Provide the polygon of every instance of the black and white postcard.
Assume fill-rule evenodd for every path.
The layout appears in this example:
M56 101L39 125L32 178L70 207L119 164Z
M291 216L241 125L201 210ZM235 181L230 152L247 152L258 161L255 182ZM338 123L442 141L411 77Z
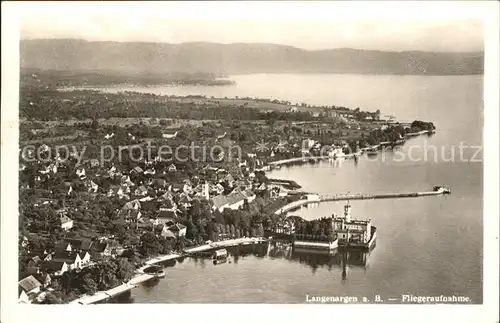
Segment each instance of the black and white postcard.
M45 319L108 320L250 320L357 320L440 321L451 316L464 321L498 322L498 87L498 2L270 2L77 2L3 3L10 14L2 14L2 129L2 322L14 322L14 316L31 322L44 313Z

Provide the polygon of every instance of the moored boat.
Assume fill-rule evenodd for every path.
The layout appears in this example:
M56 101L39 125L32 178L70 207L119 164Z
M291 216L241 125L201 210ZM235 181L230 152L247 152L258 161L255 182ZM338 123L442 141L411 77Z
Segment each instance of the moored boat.
M163 278L167 275L166 274L164 271L162 266L156 265L152 265L144 269L144 272L148 274L154 275L157 278Z
M218 249L220 250L215 250L213 253L213 257L212 257L214 261L219 261L227 259L228 255L227 250L225 249Z
M156 271L155 276L157 278L164 278L166 277L166 273L162 270L161 270L157 272Z

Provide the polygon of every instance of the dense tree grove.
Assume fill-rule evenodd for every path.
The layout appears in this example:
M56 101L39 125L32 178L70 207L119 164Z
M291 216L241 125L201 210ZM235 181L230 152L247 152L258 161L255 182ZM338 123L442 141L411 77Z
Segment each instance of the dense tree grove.
M74 294L79 295L86 294L91 295L98 291L109 289L131 279L134 275L135 265L126 258L121 257L114 259L108 259L97 263L91 266L82 268L81 270L75 270L66 272L60 277L53 281L51 285L54 291L48 295L44 302L51 304L59 304L64 303L69 299L75 298Z

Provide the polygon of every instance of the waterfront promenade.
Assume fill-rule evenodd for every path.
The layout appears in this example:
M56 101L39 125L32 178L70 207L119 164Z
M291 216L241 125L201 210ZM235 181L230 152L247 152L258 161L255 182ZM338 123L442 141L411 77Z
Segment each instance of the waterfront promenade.
M365 151L374 150L378 150L385 146L394 145L399 145L404 143L405 139L401 139L394 142L386 141L370 147L363 148L359 151L355 153L345 154L341 154L334 156L327 155L325 156L304 156L274 161L268 163L271 167L271 168L279 166L288 164L301 163L305 163L309 161L316 161L332 159L348 159L362 155ZM431 134L435 132L435 130L423 130L418 132L412 133L408 133L404 135L405 138L409 138L418 136L426 134Z
M136 270L136 275L129 281L111 289L104 291L99 291L92 295L84 295L77 299L68 304L76 304L83 305L92 304L106 300L136 287L140 284L148 280L155 278L155 274L148 274L144 272L145 269L155 264L174 259L182 258L186 255L190 255L214 249L233 246L260 243L268 240L264 238L250 237L245 237L243 238L233 239L215 242L187 249L184 250L182 254L177 253L173 253L166 255L162 255L152 258L145 262L145 265Z

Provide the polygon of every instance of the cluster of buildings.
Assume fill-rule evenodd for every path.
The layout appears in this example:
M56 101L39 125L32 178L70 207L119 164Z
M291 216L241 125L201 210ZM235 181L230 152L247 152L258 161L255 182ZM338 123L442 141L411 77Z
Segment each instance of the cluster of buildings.
M173 163L167 164L158 158L140 163L128 169L120 165L101 166L96 160L87 160L81 165L76 165L75 160L70 158L64 160L58 156L49 161L41 162L21 163L20 171L24 172L31 167L29 174L34 174L30 180L21 180L21 190L31 190L34 196L33 206L40 208L46 207L55 209L61 230L72 232L77 222L74 215L81 207L85 207L98 197L105 197L116 202L120 207L115 210L118 215L116 222L126 223L140 227L152 226L156 233L167 239L175 239L186 235L187 229L183 223L179 222L180 216L190 209L195 199L207 201L211 206L213 212L222 212L226 209L237 210L247 203L251 203L255 200L257 192L277 193L274 187L263 182L255 172L265 167L263 162L257 159L255 154L249 153L246 159L241 161L234 167L218 167L207 165L197 171L198 175L188 176ZM105 256L119 255L122 249L114 239L101 238L97 239L68 239L59 242L53 250L29 250L29 243L24 243L28 255L20 261L26 261L27 274L34 275L44 272L54 276L62 275L66 271L79 269L89 265ZM71 206L57 206L60 198L54 198L55 191L66 197L65 203ZM77 207L72 201L75 197L87 201ZM42 145L37 151L49 152L49 147ZM177 173L179 180L169 181ZM48 183L61 183L52 188ZM33 157L28 150L26 157ZM59 181L53 181L57 176Z
M120 255L124 250L115 240L106 238L95 239L77 238L69 238L58 242L52 251L37 249L32 250L26 255L21 257L20 262L25 267L25 277L18 282L19 288L19 302L23 303L42 302L46 294L46 291L50 291L51 277L57 277L62 275L66 272L74 270L80 270L85 267L91 266L104 257L114 257Z
M79 156L71 154L65 160L56 154L50 159L36 159L33 151L23 151L23 159L20 164L20 189L29 191L32 196L30 202L34 208L52 208L58 218L58 224L62 230L68 232L66 236L75 236L60 241L50 250L33 249L29 242L31 234L24 238L22 245L24 249L22 260L25 269L24 278L19 282L20 290L20 301L25 302L41 295L40 289L51 284L44 278L57 277L70 270L79 270L87 266L91 266L103 258L118 256L127 248L135 246L122 246L112 237L78 238L75 227L81 230L77 213L83 208L88 208L93 200L105 198L113 202L117 216L113 222L124 224L129 227L152 228L157 235L167 239L176 239L186 236L187 228L182 222L182 216L188 212L195 200L203 200L210 204L212 212L222 212L226 210L237 210L254 201L258 194L268 194L272 200L287 195L287 190L277 185L268 184L264 176L260 176L258 172L269 170L264 158L257 153L247 153L245 157L234 165L226 163L207 165L197 170L196 175L187 175L179 164L162 160L158 157L151 160L144 160L131 166L120 164L102 164L94 159L86 160L81 164L76 163ZM51 151L48 146L44 145L37 148L37 154L44 153L50 155ZM286 150L287 143L281 143L268 153L275 151ZM216 138L223 141L226 133ZM115 137L112 133L107 135L108 139ZM24 162L32 158L33 162ZM30 231L29 222L26 228ZM75 204L76 199L81 203ZM63 206L59 205L63 199Z

